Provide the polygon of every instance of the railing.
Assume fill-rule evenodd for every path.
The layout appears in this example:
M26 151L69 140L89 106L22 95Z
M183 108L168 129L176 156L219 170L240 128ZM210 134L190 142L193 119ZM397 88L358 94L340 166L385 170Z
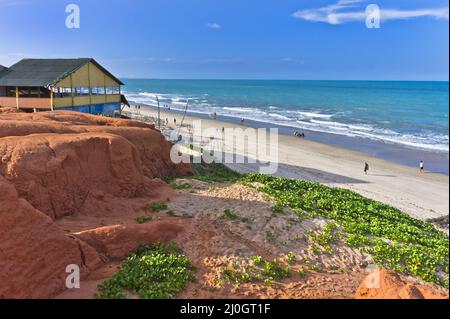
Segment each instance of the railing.
M44 109L51 109L52 107L51 98L26 98L6 97L0 97L0 106L5 107L12 107L26 108L33 109L31 108Z

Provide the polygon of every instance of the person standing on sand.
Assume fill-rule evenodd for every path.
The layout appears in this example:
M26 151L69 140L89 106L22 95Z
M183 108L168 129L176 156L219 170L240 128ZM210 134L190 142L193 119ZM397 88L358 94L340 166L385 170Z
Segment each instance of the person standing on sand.
M424 173L424 162L425 161L421 160L419 165L420 171L420 173Z
M364 171L367 176L369 169L369 164L366 162L365 161Z

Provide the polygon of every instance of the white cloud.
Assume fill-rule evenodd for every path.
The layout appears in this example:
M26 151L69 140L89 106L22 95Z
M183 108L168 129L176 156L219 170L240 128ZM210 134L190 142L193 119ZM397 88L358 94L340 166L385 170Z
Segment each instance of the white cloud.
M206 26L211 29L220 29L223 27L220 24L216 23L207 23L207 25Z
M292 15L295 17L306 21L317 22L321 22L335 25L350 22L365 21L366 17L365 8L362 4L363 0L340 0L336 3L323 7L297 11ZM449 19L449 7L444 8L416 9L409 10L393 9L388 9L380 8L381 20L385 21L392 20L396 20L409 19L423 17L430 17L438 19Z

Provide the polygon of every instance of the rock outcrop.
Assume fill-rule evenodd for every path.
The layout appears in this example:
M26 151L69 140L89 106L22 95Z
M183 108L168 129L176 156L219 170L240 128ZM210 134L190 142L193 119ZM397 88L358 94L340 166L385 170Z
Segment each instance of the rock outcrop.
M0 115L0 174L14 184L20 196L26 199L35 207L54 219L77 213L89 214L93 206L97 212L99 207L94 203L106 194L125 198L145 196L152 197L160 197L165 191L169 196L171 190L162 183L158 183L154 178L165 176L177 176L190 174L190 165L174 165L169 156L171 143L165 140L161 133L149 125L143 123L99 117L72 112L46 112L32 114L23 113Z
M141 244L148 244L156 242L167 242L174 239L182 230L181 226L171 223L162 221L147 224L137 225L118 225L103 227L78 233L75 236L93 247L102 254L114 260L120 260L126 257L129 252L134 250Z
M116 207L112 203L131 201L135 199L147 203L169 199L173 191L160 177L185 175L192 172L189 164L175 165L170 159L169 153L172 145L153 126L138 122L101 117L65 111L34 113L22 113L3 109L0 114L0 298L51 298L65 289L66 267L72 263L80 266L82 278L103 264L103 259L110 257L122 257L137 246L141 240L147 243L175 236L180 229L155 225L142 227L124 226L111 226L117 236L110 239L102 237L102 230L76 235L59 228L54 221L69 217L128 213L121 204ZM125 245L119 249L117 240L125 240ZM104 244L105 250L99 248L102 241L110 244Z
M85 275L91 270L101 265L101 261L96 251L80 240L75 240L69 237L53 223L49 217L37 210L25 200L20 198L13 185L0 176L0 298L49 298L65 288L66 269L67 265L74 264L80 266L81 274Z
M429 285L420 284L407 279L391 271L384 269L376 270L369 274L363 281L357 291L355 297L357 299L448 299L448 290L446 293L442 287L433 287Z

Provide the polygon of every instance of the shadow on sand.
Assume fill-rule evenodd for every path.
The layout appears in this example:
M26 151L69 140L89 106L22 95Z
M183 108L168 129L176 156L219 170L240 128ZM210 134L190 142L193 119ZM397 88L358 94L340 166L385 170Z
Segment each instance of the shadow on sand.
M284 177L308 181L312 181L327 184L368 184L369 182L362 180L349 177L313 168L298 166L280 163L275 173L270 175L280 177ZM224 164L228 167L243 173L261 173L260 168L264 167L268 167L268 165L260 162L254 163L254 159L249 161L246 156L244 163L240 163Z

